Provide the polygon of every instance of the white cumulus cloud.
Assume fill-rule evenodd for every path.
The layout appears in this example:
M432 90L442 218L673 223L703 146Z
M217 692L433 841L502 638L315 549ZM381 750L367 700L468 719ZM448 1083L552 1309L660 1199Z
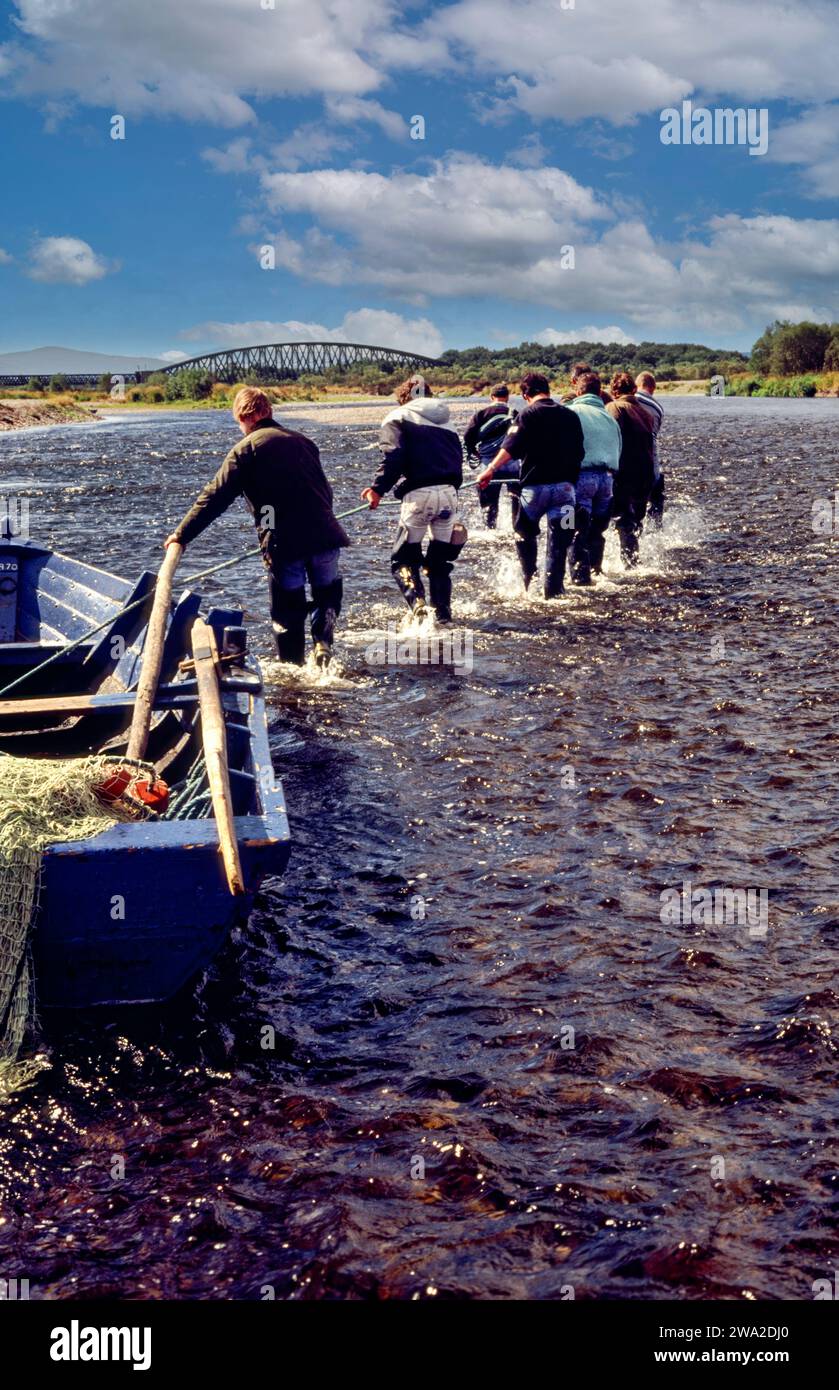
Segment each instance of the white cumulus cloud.
M230 126L241 125L255 119L249 98L329 94L350 97L368 94L379 86L383 76L367 56L376 36L391 24L390 0L277 0L273 8L265 8L256 0L206 0L175 4L170 0L144 0L137 4L116 4L111 0L15 0L21 42L5 50L6 77L16 92L54 99L66 97L128 115L178 116Z
M590 190L559 169L495 167L473 156L453 154L422 175L398 170L391 175L332 169L261 176L268 212L294 213L306 219L301 232L274 235L277 262L301 278L339 286L365 284L418 304L449 296L496 297L557 308L568 321L603 315L608 326L618 317L637 338L701 328L706 334L742 334L797 306L799 316L839 316L839 221L735 214L710 219L700 231L673 242L654 237L641 216L625 211L619 218ZM563 259L562 246L574 247L574 268Z
M32 248L29 257L28 275L35 280L51 283L63 283L80 286L102 278L117 268L95 252L86 241L71 236L51 236L37 239Z
M550 287L559 269L563 247L582 237L589 222L612 217L607 207L587 188L559 169L496 167L476 156L457 153L435 163L427 175L397 170L389 176L363 170L331 169L292 173L265 173L260 180L269 212L307 215L312 221L302 240L282 232L274 238L277 263L299 275L332 284L351 283L357 277L419 303L429 295L517 293L518 288L540 272Z
M811 197L834 198L839 196L839 102L806 110L798 118L782 124L771 133L768 156L771 161L801 166L805 190Z
M571 9L561 9L556 0L457 0L453 5L439 6L400 43L391 60L407 65L412 62L411 45L437 42L471 77L496 77L502 110L522 110L537 120L602 117L620 125L679 102L694 93L735 96L738 104L766 104L768 100L823 101L839 96L839 66L836 62L836 0L811 0L805 8L778 0L722 0L657 0L653 8L644 0L581 0Z
M546 346L557 346L573 344L580 342L603 344L619 344L624 346L634 344L636 340L627 334L618 326L599 327L588 325L579 329L558 331L552 328L546 328L534 336L534 341Z
M271 9L254 0L203 0L173 5L172 0L143 0L142 4L116 4L111 0L16 0L17 39L0 50L0 72L13 89L55 102L66 98L128 114L175 115L235 126L254 120L254 101L281 96L324 96L336 103L368 98L399 72L421 72L459 83L466 79L487 93L484 109L525 111L536 120L600 117L621 124L695 94L730 95L740 103L761 104L780 98L810 104L839 98L839 67L836 63L836 0L810 0L806 6L771 0L656 0L583 0L566 10L555 0L457 0L450 4L396 6L395 0L277 0ZM380 108L366 114L397 139L401 116Z

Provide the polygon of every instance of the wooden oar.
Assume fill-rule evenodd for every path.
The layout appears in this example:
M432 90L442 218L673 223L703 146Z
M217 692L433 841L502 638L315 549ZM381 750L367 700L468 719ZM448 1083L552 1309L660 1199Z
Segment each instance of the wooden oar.
M192 647L200 707L203 746L208 779L227 881L231 894L238 895L244 893L244 880L235 831L226 747L226 734L217 667L218 656L214 632L203 620L197 618L192 627Z
M183 552L183 547L178 543L173 543L167 547L165 558L158 574L152 611L148 624L127 751L128 758L141 759L145 757L154 703L162 662L167 620L171 601L173 576Z
M73 716L91 713L107 713L133 709L136 703L136 693L130 692L114 692L14 700L0 700L0 719L21 719L36 716ZM190 679L179 683L158 686L155 699L155 709L169 709L188 705L198 699L194 680ZM251 693L261 690L261 682L254 676L222 677L221 684L224 691Z

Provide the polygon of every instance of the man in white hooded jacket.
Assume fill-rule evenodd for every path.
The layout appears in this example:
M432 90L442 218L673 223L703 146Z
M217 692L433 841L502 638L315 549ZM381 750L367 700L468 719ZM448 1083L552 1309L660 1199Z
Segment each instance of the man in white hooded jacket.
M396 391L398 406L387 415L382 423L380 439L385 455L375 480L360 494L374 510L390 488L402 500L397 537L391 557L391 569L408 606L418 618L426 615L425 590L420 571L424 569L428 577L430 601L439 623L451 622L451 570L467 538L466 528L458 521L458 490L462 483L463 456L459 436L449 421L450 411L445 402L432 398L425 383L412 378ZM425 556L421 545L428 534L430 538Z

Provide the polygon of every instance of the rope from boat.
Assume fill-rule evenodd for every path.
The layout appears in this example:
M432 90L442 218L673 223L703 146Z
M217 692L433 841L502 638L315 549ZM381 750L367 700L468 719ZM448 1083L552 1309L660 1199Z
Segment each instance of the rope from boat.
M140 598L124 606L104 621L88 630L80 637L37 665L29 669L16 679L0 689L0 696L5 696L32 676L62 659L83 645L100 632L109 627L119 618L137 608L147 604L156 584L156 580L150 589ZM212 566L187 577L180 582L188 585L263 553L259 546L245 552L238 556ZM361 505L336 515L339 520L363 511L371 510L366 502ZM386 502L379 505L402 505L398 502Z
M176 820L209 818L212 813L212 800L206 775L206 768L203 755L199 754L183 780L175 787L171 789L167 818Z

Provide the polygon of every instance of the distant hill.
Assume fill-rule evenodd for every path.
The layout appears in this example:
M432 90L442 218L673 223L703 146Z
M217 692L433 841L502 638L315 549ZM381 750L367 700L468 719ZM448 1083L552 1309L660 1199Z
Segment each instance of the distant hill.
M170 365L163 360L139 355L133 357L71 349L58 346L49 346L30 350L0 354L0 375L39 375L63 373L68 375L112 372L129 374L138 369L153 370Z

